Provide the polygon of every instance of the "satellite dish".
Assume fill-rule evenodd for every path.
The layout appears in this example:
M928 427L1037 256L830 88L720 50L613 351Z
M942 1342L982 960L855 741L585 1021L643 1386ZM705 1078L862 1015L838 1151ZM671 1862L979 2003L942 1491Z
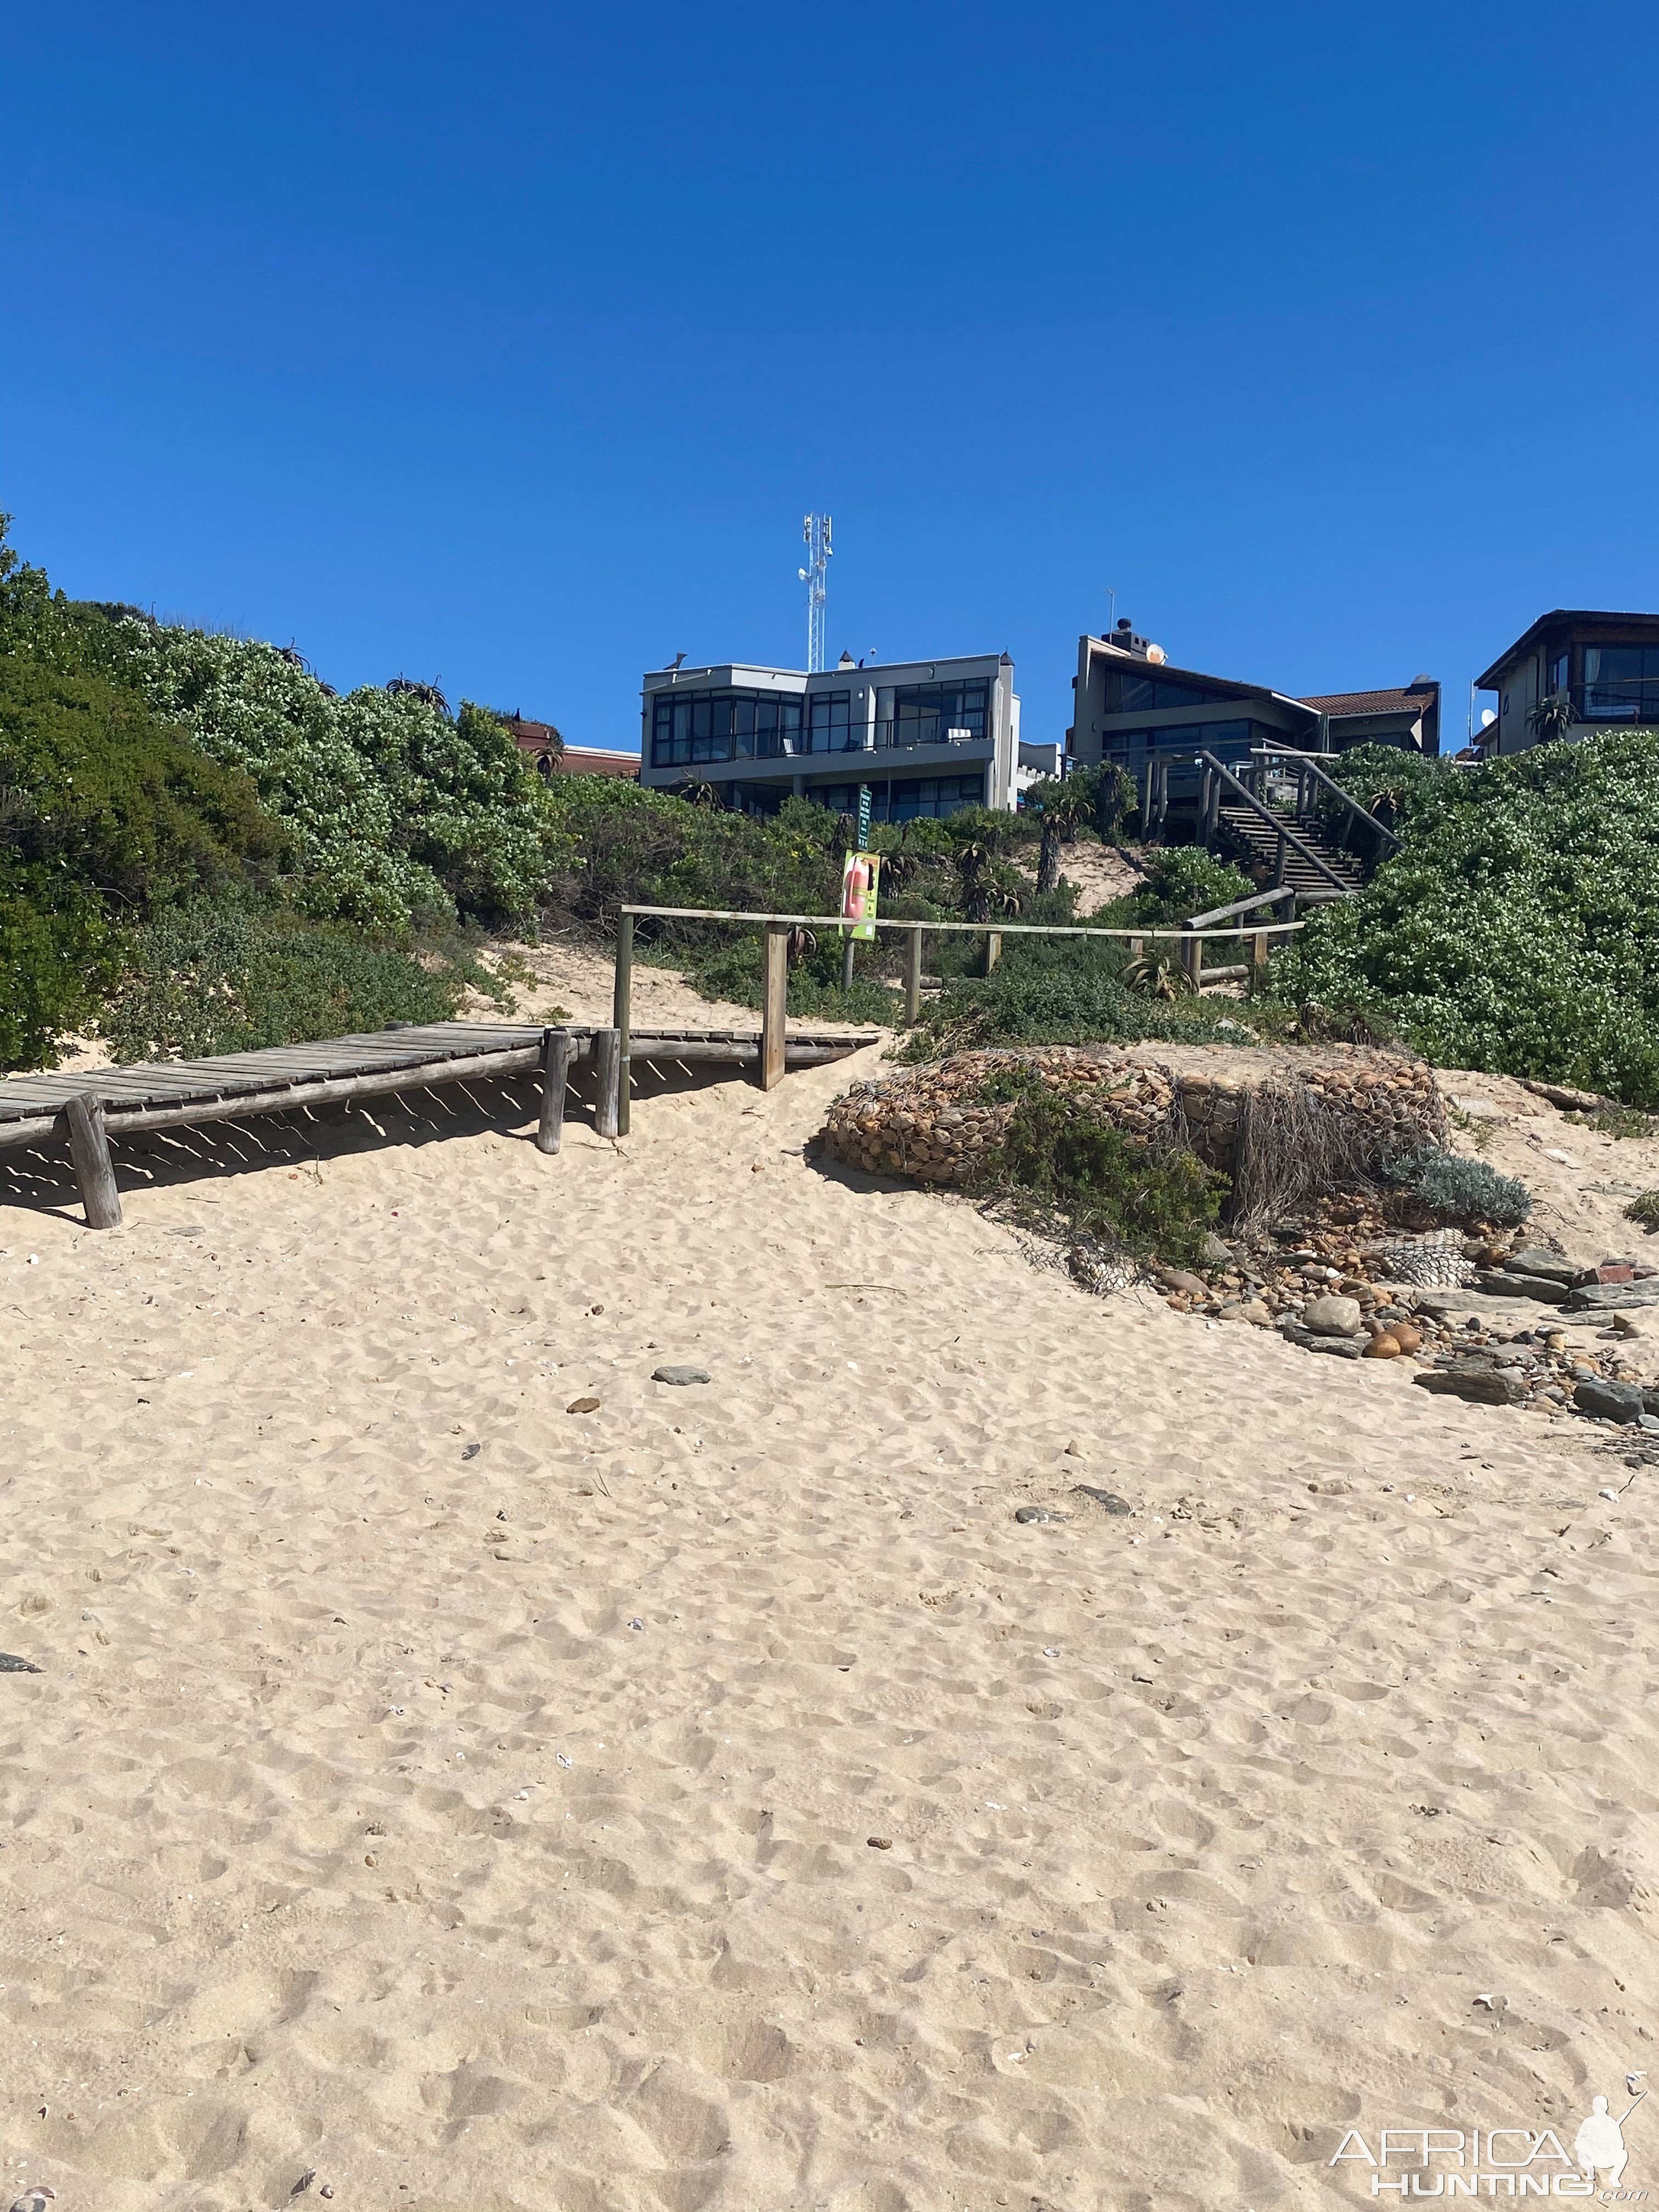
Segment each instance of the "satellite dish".
M1163 664L1168 659L1164 650L1161 646L1154 643L1148 646L1146 657L1150 664Z
M1495 712L1490 708L1482 709L1480 719L1480 726L1482 729L1488 727L1498 719Z

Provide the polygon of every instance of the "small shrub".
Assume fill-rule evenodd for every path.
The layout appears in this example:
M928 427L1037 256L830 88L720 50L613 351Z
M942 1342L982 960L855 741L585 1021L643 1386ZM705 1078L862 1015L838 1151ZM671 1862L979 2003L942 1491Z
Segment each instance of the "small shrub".
M1145 881L1123 902L1126 922L1157 926L1182 922L1199 913L1214 910L1249 896L1255 887L1240 872L1198 847L1170 847L1160 851Z
M126 969L99 1024L118 1061L212 1055L379 1030L390 1021L432 1022L453 1018L467 974L453 965L431 971L398 945L376 941L343 925L314 923L290 912L197 907L183 909L129 933Z
M1486 1161L1468 1159L1433 1146L1423 1146L1411 1152L1393 1157L1384 1163L1384 1173L1424 1210L1449 1224L1516 1227L1528 1218L1533 1206L1529 1193L1518 1179L1500 1175Z
M1091 1103L1086 1095L1060 1094L1039 1081L1015 1084L1016 1105L999 1146L988 1148L979 1171L981 1193L1015 1195L1037 1213L1060 1212L1079 1230L1167 1261L1194 1263L1202 1257L1204 1237L1218 1219L1227 1182L1184 1147L1159 1152L1121 1132Z
M1659 1189L1653 1189L1639 1194L1627 1204L1625 1209L1626 1217L1648 1231L1659 1231Z

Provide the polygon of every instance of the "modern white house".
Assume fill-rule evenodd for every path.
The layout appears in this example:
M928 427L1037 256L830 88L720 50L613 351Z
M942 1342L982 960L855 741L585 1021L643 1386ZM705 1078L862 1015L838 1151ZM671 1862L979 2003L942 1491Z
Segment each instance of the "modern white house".
M855 817L863 786L870 788L872 820L889 823L947 815L970 805L1012 810L1022 785L1022 754L1053 757L1054 748L1022 748L1013 664L1006 653L866 665L844 653L836 668L813 672L740 664L668 668L643 678L641 782L670 789L693 781L710 787L726 805L759 815L774 812L791 794ZM1025 782L1043 763L1025 762Z
M1484 750L1505 755L1526 750L1539 740L1528 722L1530 713L1545 697L1564 695L1571 704L1573 721L1566 734L1573 740L1620 726L1659 728L1659 614L1557 609L1542 616L1476 680L1477 688L1498 694L1497 720L1486 731Z

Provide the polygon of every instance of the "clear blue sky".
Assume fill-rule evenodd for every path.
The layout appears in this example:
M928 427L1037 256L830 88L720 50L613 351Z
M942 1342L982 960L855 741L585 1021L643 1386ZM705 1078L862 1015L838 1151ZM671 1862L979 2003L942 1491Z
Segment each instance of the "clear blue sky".
M574 743L637 743L639 674L673 656L803 663L800 515L833 512L830 653L1012 652L1032 738L1064 729L1079 631L1127 613L1178 662L1309 692L1442 677L1455 733L1472 674L1551 605L1659 608L1658 9L1525 0L1162 5L437 5L87 3L8 12L0 32L0 491L20 547L75 595L121 598L298 646L341 687L401 672L556 721Z

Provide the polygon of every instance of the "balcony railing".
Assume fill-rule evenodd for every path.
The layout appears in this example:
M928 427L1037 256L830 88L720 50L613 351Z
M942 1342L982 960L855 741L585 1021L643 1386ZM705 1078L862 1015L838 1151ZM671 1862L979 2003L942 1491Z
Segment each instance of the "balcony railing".
M1570 687L1570 695L1577 720L1597 724L1620 723L1659 727L1659 679L1644 678L1590 682Z
M963 727L941 728L905 720L878 720L873 724L830 726L791 732L738 732L678 739L658 738L653 741L653 767L695 767L738 761L793 759L805 756L869 752L878 750L915 750L922 747L982 745L989 742L988 733Z

